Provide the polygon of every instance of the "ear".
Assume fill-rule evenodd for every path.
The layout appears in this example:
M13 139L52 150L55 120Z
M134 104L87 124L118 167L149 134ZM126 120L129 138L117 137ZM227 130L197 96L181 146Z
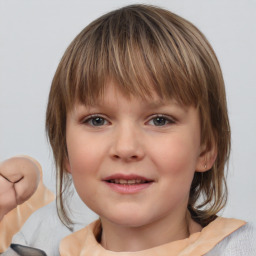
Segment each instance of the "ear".
M217 147L216 143L211 143L213 144L209 147L205 147L207 146L203 145L202 148L200 155L199 155L196 167L196 172L205 172L211 169L217 157Z

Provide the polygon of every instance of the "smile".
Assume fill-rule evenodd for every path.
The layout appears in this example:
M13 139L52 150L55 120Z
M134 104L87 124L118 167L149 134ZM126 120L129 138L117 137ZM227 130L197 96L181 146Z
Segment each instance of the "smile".
M130 175L116 174L105 178L103 181L107 184L110 189L121 194L132 194L137 193L150 187L154 182L154 180L146 178L141 176L135 175Z
M124 180L126 179L110 179L112 180L107 180L107 182L116 184L129 185L141 184L148 183L149 181L138 179Z

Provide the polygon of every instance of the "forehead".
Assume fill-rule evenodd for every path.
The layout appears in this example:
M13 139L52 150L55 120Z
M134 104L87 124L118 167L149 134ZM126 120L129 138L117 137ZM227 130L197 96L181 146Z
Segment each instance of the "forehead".
M153 109L171 105L173 106L180 107L187 109L187 106L178 102L175 98L167 98L162 97L152 88L144 94L145 95L128 93L126 91L122 91L115 81L109 80L105 85L104 90L96 97L93 100L81 102L75 102L79 105L83 105L88 108L99 107L108 108L112 106L118 106L130 104L136 104L142 107L146 107L149 109ZM127 104L122 104L125 102Z

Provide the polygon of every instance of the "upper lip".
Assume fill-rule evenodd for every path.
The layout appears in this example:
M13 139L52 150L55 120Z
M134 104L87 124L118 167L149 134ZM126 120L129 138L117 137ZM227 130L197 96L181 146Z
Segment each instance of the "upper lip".
M114 174L109 176L108 176L103 179L103 181L115 180L115 179L132 180L140 180L149 182L154 180L153 179L147 178L139 175L133 174Z

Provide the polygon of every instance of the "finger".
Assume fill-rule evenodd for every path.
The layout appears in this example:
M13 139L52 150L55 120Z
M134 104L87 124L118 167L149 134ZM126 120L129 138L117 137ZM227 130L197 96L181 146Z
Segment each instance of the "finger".
M3 217L6 214L17 206L16 195L13 184L1 176L0 177L0 222Z
M0 174L5 177L10 181L14 183L19 181L21 179L26 176L30 177L31 176L32 178L37 177L39 180L40 174L39 169L37 165L31 159L24 157L13 157L11 158L6 160L0 164Z
M16 200L18 204L20 204L29 199L36 190L40 179L40 172L39 167L40 165L36 162L31 159L33 158L21 157L14 157L5 161L0 164L0 174L8 180L13 183L16 195Z
M31 177L29 176L25 176L18 182L14 183L14 188L16 192L16 196L17 204L21 204L27 200L33 195L37 188L38 183L37 180L36 176Z
M1 175L0 176L0 195L11 189L13 189L13 183L9 181L4 177Z

